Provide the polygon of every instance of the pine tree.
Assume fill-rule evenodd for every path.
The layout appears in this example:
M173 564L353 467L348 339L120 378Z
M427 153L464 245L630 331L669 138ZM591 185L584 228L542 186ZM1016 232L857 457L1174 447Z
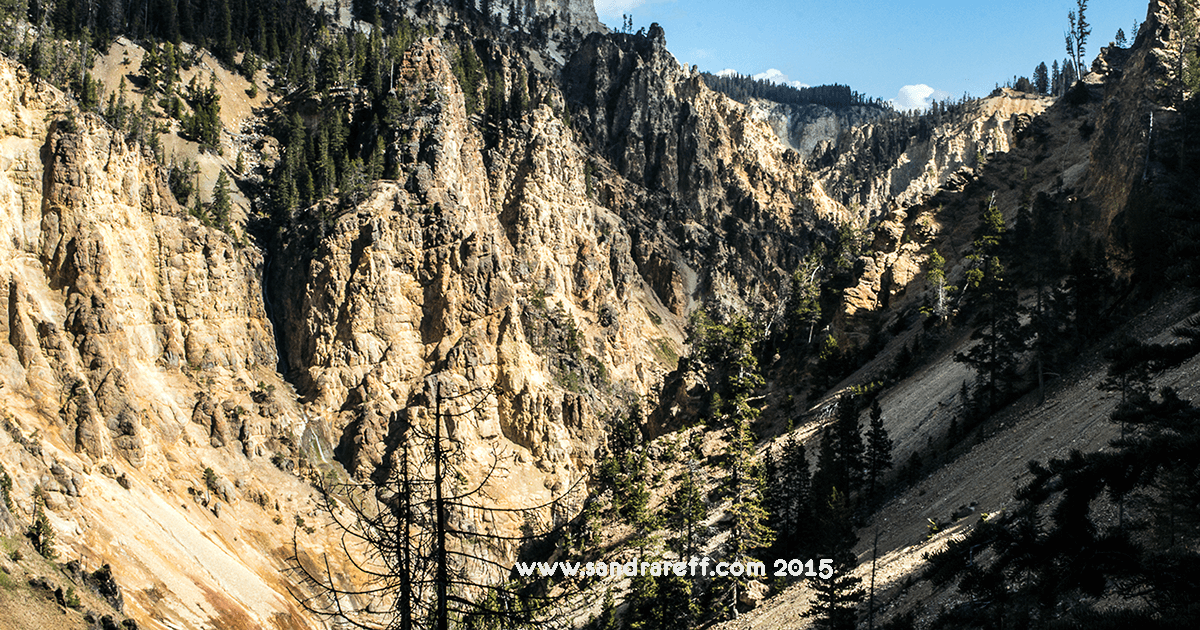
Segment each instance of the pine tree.
M973 289L976 297L978 327L971 338L979 342L964 353L956 353L955 360L971 365L980 377L984 388L985 409L990 412L998 406L1007 390L1006 386L1016 381L1020 355L1024 352L1028 331L1022 327L1020 318L1021 312L1016 292L1005 278L1005 268L998 257L1006 229L1005 221L996 204L994 194L985 209L975 235L971 253L966 257L969 267L966 272L967 290Z
M629 630L689 630L695 626L694 622L699 615L699 609L692 595L692 580L688 578L669 574L661 576L639 574L632 578L630 585L630 593L626 600L628 605L624 623ZM658 560L655 558L643 558L647 561Z
M362 201L366 193L368 184L366 169L361 158L355 157L348 162L344 172L342 173L340 190L343 200L355 205Z
M1045 95L1049 93L1050 85L1050 76L1046 64L1042 62L1035 68L1034 75L1034 85L1038 94Z
M1077 0L1077 11L1069 11L1068 17L1070 28L1065 37L1067 51L1077 78L1083 77L1085 71L1084 64L1086 53L1086 44L1091 31L1090 26L1086 20L1087 0ZM1071 83L1065 87L1070 88Z
M330 154L328 129L323 125L313 137L313 149L315 162L314 169L316 191L315 192L317 198L326 198L337 185L337 175L333 160Z
M482 63L477 55L473 44L467 43L459 48L458 53L455 57L452 69L459 83L463 93L467 116L475 114L480 108L478 96L478 88L483 76Z
M217 0L213 12L214 10L213 31L210 36L214 54L225 63L232 65L233 58L238 50L233 38L232 23L228 0Z
M40 485L35 487L33 494L35 503L33 522L28 531L28 535L35 550L46 559L51 560L57 558L57 552L54 547L55 532L44 509L43 491Z
M1065 95L1072 88L1079 77L1078 71L1071 60L1068 58L1062 61L1061 66L1061 70L1060 95Z
M1016 293L1006 281L1004 275L1005 271L998 256L991 256L987 260L978 283L980 307L979 315L980 325L973 333L971 338L979 342L964 352L955 353L955 360L969 364L979 376L984 390L983 397L985 410L989 412L997 409L1012 385L1019 377L1018 368L1021 355L1026 349L1028 331L1021 326L1021 312Z
M863 476L865 468L864 447L861 435L859 417L860 413L857 397L848 393L842 395L838 403L838 415L834 427L836 465L835 482L836 487L842 488L848 500L851 494L857 492L862 488Z
M213 195L211 207L211 215L213 220L218 227L227 232L231 230L230 221L230 217L232 209L229 187L229 180L223 169L219 174L213 190Z
M600 617L596 620L594 627L598 630L619 630L621 626L616 614L616 605L611 586L606 589L604 601Z
M819 248L808 254L792 275L792 289L787 307L788 327L794 340L806 347L811 344L814 331L822 316L821 303L820 275L824 268L822 261L823 248Z
M811 504L814 517L819 516L826 506L826 502L818 499L818 497L828 497L837 485L840 476L839 469L840 465L836 451L836 438L833 425L826 425L821 434L816 461L816 466L810 481L810 495L814 500Z
M377 137L366 166L366 174L368 182L373 182L383 178L386 162L386 158L384 148L384 143Z
M1036 203L1032 202L1028 193L1016 220L1014 257L1018 262L1019 277L1025 286L1032 285L1035 291L1035 301L1030 311L1030 319L1026 327L1033 354L1033 363L1040 395L1044 397L1045 373L1054 366L1058 347L1063 339L1064 322L1059 309L1055 308L1052 284L1056 284L1062 266L1057 245L1058 227L1047 204L1040 195Z
M1128 47L1128 42L1126 34L1122 28L1119 27L1114 39L1114 44L1120 48L1124 48Z
M689 466L684 470L680 484L675 493L668 497L667 504L668 515L666 520L668 524L677 534L673 547L675 552L682 558L690 557L696 554L700 542L699 537L700 529L707 512L704 500L697 485L692 467Z
M629 592L626 597L627 609L624 620L625 626L630 630L657 630L662 623L661 612L658 606L659 602L659 583L653 576L639 572L631 578Z
M207 225L211 225L211 219L206 212L202 201L197 182L197 188L190 213L204 224Z
M985 276L985 268L989 259L998 253L1007 228L1004 218L995 201L995 193L993 193L986 206L976 230L971 252L965 257L968 264L966 275L968 287L977 289Z
M773 498L774 512L771 522L776 523L778 532L777 557L790 558L803 556L810 533L811 513L809 505L810 495L810 473L804 445L793 432L784 443L777 467L777 472L771 491Z
M752 434L745 419L736 419L729 431L727 450L729 474L726 481L731 497L730 507L732 555L744 561L753 551L769 546L773 540L775 534L768 525L768 515L762 505L762 492L765 484L760 466L754 461Z
M677 576L672 574L659 578L659 598L657 605L661 621L657 630L690 630L696 627L696 621L700 614L700 609L693 596L693 580L688 577Z
M811 578L816 595L813 607L803 613L801 617L813 617L815 627L830 630L855 630L857 620L857 604L863 600L864 594L860 587L861 579L851 574L857 563L852 549L857 541L853 531L849 502L846 495L834 488L831 492L823 510L824 517L820 524L826 535L828 546L821 551L821 561L831 559L832 573Z
M654 536L654 532L661 526L660 516L649 509L650 493L646 481L648 474L648 454L644 450L637 458L637 465L626 474L622 483L618 484L617 491L622 497L622 514L628 523L635 531L632 541L644 555Z
M938 318L939 323L944 322L948 313L948 307L946 299L947 287L945 283L945 259L935 249L929 256L927 278L932 287L934 294L932 312L934 316Z
M877 401L873 401L870 412L870 423L867 435L866 458L867 493L868 500L873 500L876 496L884 472L893 467L892 456L892 442L884 426L881 408Z
M729 512L731 525L730 540L730 557L744 563L752 559L750 554L770 546L774 539L774 532L768 525L768 514L762 503L765 489L762 467L754 458L754 434L750 428L760 413L750 402L752 392L763 383L752 347L760 333L753 323L739 315L735 317L725 329L719 344L726 366L726 389L730 395L726 452L728 464L726 487L730 496ZM745 579L732 579L730 583L729 600L736 617L736 594L744 585Z

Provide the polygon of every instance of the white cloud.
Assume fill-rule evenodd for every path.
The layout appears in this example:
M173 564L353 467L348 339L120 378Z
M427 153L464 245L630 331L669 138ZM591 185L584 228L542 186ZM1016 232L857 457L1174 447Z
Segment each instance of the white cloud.
M893 106L900 111L919 110L927 110L932 103L949 97L948 93L923 84L905 85L900 89L896 98L890 101Z
M753 78L757 80L764 80L776 83L782 83L787 81L787 76L779 70L774 68L767 69L767 71L753 75Z
M766 71L752 76L757 80L765 80L776 84L787 85L798 88L804 88L810 86L802 82L789 80L789 77L781 71L775 68L771 68Z
M716 76L721 77L730 77L738 75L737 71L731 68L727 68L722 70L715 73Z
M629 13L634 9L644 4L646 0L594 0L595 9L598 15L602 18L608 17L609 18L620 19L623 14Z

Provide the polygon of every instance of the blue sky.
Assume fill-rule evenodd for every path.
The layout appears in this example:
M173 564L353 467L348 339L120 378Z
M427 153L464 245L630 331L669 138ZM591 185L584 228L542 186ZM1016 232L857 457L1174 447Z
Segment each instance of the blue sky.
M623 12L632 15L635 29L657 22L665 29L668 47L679 60L713 73L728 69L752 76L774 70L773 78L811 85L842 83L870 96L916 105L933 97L983 96L1015 75L1030 76L1038 62L1066 58L1064 38L1068 11L1076 8L1074 0L1016 0L1011 2L893 1L846 0L820 3L801 0L594 0L601 20L611 28L620 28ZM1122 27L1131 40L1133 21L1144 21L1149 0L1091 0L1086 14L1093 30L1087 46L1088 64Z

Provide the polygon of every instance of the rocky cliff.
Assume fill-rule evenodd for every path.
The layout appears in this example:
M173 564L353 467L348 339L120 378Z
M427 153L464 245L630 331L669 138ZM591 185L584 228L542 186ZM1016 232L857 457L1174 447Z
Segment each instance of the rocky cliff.
M298 610L280 577L297 526L305 558L331 545L305 480L345 470L358 479L387 477L395 462L395 411L429 417L431 382L480 392L483 403L447 427L468 457L459 468L465 479L481 479L500 456L506 464L487 489L503 508L541 504L561 496L587 474L605 435L605 418L653 391L683 349L683 318L705 298L764 305L779 278L822 228L843 218L769 128L672 61L660 33L592 37L572 64L564 93L545 82L540 104L488 137L468 115L450 49L434 38L412 47L396 70L410 108L400 121L403 141L388 148L400 166L397 179L378 182L353 203L331 198L296 214L260 246L205 224L178 206L152 156L11 63L2 65L5 222L3 384L6 427L0 452L15 481L18 520L28 520L39 485L63 550L87 549L85 569L109 561L125 593L125 612L144 623L305 626L316 622ZM595 151L600 134L624 138L619 160ZM502 536L520 532L520 519L503 517L483 527ZM649 85L667 99L666 115L635 97ZM529 61L500 49L510 82ZM592 97L572 86L584 75L609 87ZM512 561L517 549L494 549L498 563ZM572 504L551 519L571 518L579 505ZM600 106L611 97L622 104L611 113Z
M228 614L268 626L274 615L291 616L295 605L277 579L288 529L271 523L272 514L297 514L310 489L269 462L272 455L292 459L304 427L275 372L276 354L272 328L262 304L262 253L188 215L174 201L152 157L92 116L81 116L67 99L7 61L0 64L4 106L2 187L6 198L3 276L3 423L0 454L14 481L13 497L19 521L28 522L34 493L43 497L62 550L89 571L105 563L115 563L127 613L141 620L172 619L191 625ZM204 469L215 471L206 486Z
M343 453L354 475L375 472L389 440L388 413L414 405L430 374L497 389L495 398L476 417L462 422L465 443L507 441L527 454L532 476L546 476L545 487L559 489L571 484L591 462L603 431L596 417L611 404L596 394L609 388L644 394L665 369L655 356L656 343L678 344L678 328L653 324L649 314L663 308L648 296L631 256L630 241L618 219L588 198L584 184L584 156L570 140L570 132L547 106L533 112L500 148L502 169L485 170L481 139L466 118L462 96L440 44L430 41L411 51L401 71L409 96L429 104L402 123L420 143L396 147L404 164L399 181L378 184L365 201L351 208L318 206L282 238L269 289L290 374L311 407L333 414ZM569 341L546 330L562 328Z
M654 24L645 36L618 34L588 37L563 70L565 97L583 141L621 177L603 179L597 194L600 202L616 211L633 226L636 261L660 298L678 316L686 315L704 296L728 307L770 309L780 284L811 245L834 226L849 219L843 208L825 195L818 181L803 167L801 155L781 144L767 123L736 102L707 88L699 74L680 65L667 50L664 32Z

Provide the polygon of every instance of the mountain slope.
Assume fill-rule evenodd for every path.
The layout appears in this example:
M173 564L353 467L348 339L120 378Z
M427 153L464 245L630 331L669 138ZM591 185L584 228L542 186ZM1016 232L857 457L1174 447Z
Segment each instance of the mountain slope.
M562 502L537 514L544 523L582 522L582 486L605 456L610 429L639 402L648 406L647 439L705 419L714 398L687 357L688 317L702 307L722 321L746 314L779 333L797 289L793 274L817 250L844 257L827 292L817 342L863 349L871 336L884 342L837 386L813 393L809 412L793 409L818 362L813 341L760 343L769 384L756 394L766 437L793 420L814 436L833 393L878 379L919 331L927 260L935 247L950 260L949 279L961 284L980 206L992 199L1011 222L1031 197L1061 209L1063 246L1123 254L1138 247L1136 192L1164 190L1146 176L1169 177L1168 148L1182 137L1180 117L1171 114L1175 42L1169 16L1152 13L1133 51L1107 50L1073 103L1000 93L915 130L882 120L789 122L785 134L770 103L741 104L708 88L699 74L677 63L657 25L640 34L606 33L587 2L493 3L490 16L455 2L406 2L380 11L389 28L387 73L371 52L385 49L384 35L338 11L353 35L314 13L300 66L276 60L250 84L202 52L184 73L195 78L178 118L168 113L170 91L118 59L145 59L150 43L119 40L95 71L111 95L126 78L152 126L131 132L126 116L101 117L9 60L0 63L0 158L2 320L0 461L14 478L15 523L29 522L42 495L62 553L91 571L108 562L124 593L124 613L146 627L326 627L295 600L312 592L287 570L293 549L307 567L329 553L335 574L352 574L313 487L323 481L385 482L395 474L406 423L431 425L437 387L478 393L480 404L446 424L450 439L467 455L455 465L461 484L484 481L500 509ZM1063 436L1096 447L1112 433L1091 416L1111 403L1092 391L1094 364L1083 364L1035 410L1027 400L986 425L995 434L897 498L883 512L905 522L880 539L896 578L913 568L923 522L971 500L995 510L1009 486L972 473L957 495L940 484L984 467L1017 474L1028 456L1061 448ZM946 333L920 372L899 382L881 398L900 462L946 433L967 368L950 358L970 344L966 325ZM222 125L211 144L187 131L203 112L205 65L221 75ZM487 519L453 513L454 524L514 538L529 525L515 512ZM739 623L769 626L805 605L790 591ZM1150 338L1186 313L1162 305L1134 327ZM719 475L724 432L707 430L707 475ZM217 217L217 175L234 181L233 212ZM1153 109L1159 120L1147 163L1140 119ZM502 566L523 552L516 540L486 550ZM868 253L846 250L841 236L869 234ZM181 166L187 155L199 161L199 174ZM271 97L249 97L261 85L275 89ZM155 157L155 144L179 153ZM346 155L327 154L341 140Z

